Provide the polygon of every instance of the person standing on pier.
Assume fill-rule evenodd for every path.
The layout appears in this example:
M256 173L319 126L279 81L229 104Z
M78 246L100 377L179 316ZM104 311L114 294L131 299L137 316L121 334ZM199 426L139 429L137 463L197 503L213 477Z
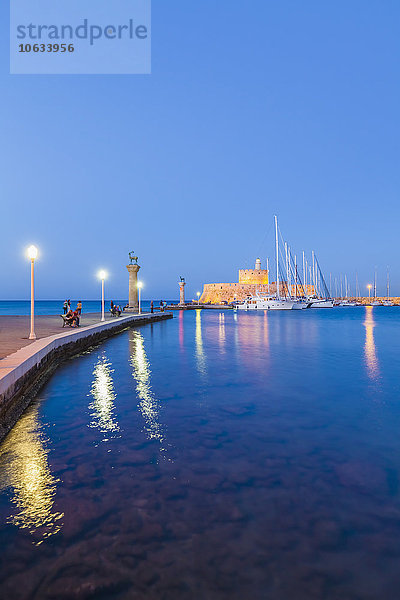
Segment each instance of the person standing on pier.
M68 302L69 301L65 300L63 305L63 309L64 315L67 314L68 310Z
M150 309L152 314L154 311L154 304L153 299L150 304Z
M76 309L79 316L81 315L82 309L82 302L80 299L77 304L77 309Z

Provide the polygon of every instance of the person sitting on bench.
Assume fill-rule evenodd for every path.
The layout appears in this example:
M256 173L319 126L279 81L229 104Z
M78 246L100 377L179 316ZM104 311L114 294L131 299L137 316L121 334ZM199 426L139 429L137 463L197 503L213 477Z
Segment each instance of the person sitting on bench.
M65 315L61 315L61 316L63 319L63 327L65 327L65 325L72 327L74 319L74 314L72 310L69 310Z
M79 327L80 325L80 318L78 309L77 309L73 312L72 317L72 327Z

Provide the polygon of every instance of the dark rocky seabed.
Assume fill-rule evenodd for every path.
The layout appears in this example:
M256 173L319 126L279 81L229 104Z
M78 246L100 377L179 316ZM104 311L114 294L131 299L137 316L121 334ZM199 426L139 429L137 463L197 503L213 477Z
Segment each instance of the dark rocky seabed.
M0 447L0 597L9 600L69 599L240 600L369 600L394 599L400 597L400 505L399 484L400 462L400 309L376 307L267 313L199 312L178 313L174 320L122 333L92 351L62 365Z

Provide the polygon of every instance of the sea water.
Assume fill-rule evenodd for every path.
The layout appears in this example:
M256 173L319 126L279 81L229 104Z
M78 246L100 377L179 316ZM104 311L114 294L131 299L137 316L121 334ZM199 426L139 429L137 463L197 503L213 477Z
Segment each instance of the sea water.
M30 315L30 301L16 300L4 301L0 301L0 316L13 315ZM35 315L58 315L63 313L63 306L64 300L37 300L35 303ZM101 312L101 300L82 300L82 310L83 314L88 313L94 313ZM143 311L150 309L150 300L145 300L141 303ZM114 300L112 301L123 308L126 304L128 300ZM76 308L78 300L71 300L71 306L73 310ZM105 300L106 309L109 308L111 300ZM154 307L159 306L159 300L154 300Z
M175 319L125 331L86 353L62 364L0 446L0 597L9 599L53 599L88 598L127 599L377 600L399 598L400 585L400 379L400 312L399 308L362 307L295 311L247 312L199 310L175 313Z

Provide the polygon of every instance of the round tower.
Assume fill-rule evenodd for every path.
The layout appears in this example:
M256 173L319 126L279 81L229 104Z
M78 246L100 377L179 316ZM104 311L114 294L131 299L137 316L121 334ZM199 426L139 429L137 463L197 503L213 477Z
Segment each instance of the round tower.
M261 269L261 260L258 258L257 257L255 264L255 269L256 271L260 271Z
M185 281L185 279L181 277L179 283L180 294L180 298L179 305L185 305L185 293L184 288L186 284Z

